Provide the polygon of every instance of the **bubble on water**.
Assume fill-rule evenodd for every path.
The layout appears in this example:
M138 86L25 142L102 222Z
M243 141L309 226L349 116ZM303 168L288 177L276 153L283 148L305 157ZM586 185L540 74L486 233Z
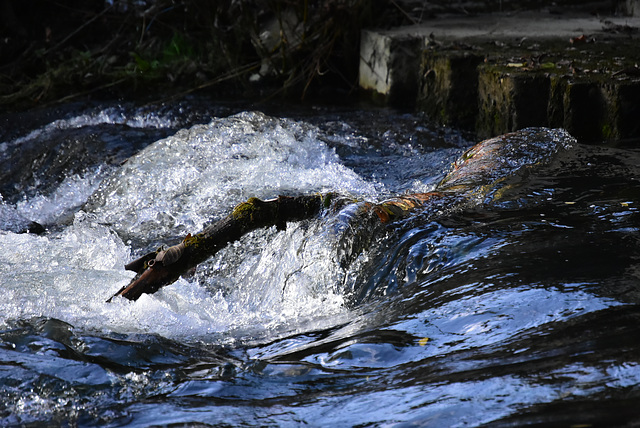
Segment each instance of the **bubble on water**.
M92 171L88 171L82 175L76 174L70 176L64 179L62 183L49 195L37 195L31 198L22 200L16 204L16 208L26 217L42 224L53 224L65 217L78 210L87 200L111 170L107 167L99 167Z
M335 151L319 140L317 129L309 125L284 119L274 119L259 113L242 113L225 119L217 119L206 125L198 125L155 143L130 159L102 185L90 201L90 208L105 221L111 223L120 233L152 239L170 234L180 234L200 229L204 224L231 210L233 206L250 197L269 198L282 194L299 194L332 190L360 195L375 193L375 188L341 163Z
M56 120L30 132L26 135L15 139L9 142L0 142L0 153L6 151L10 146L19 145L29 141L44 139L49 135L60 130L81 128L87 126L106 125L124 125L134 128L171 128L177 125L179 122L166 116L153 111L145 111L142 109L135 109L131 111L121 106L115 106L84 114Z
M85 211L77 211L71 225L59 231L42 236L4 232L0 236L0 245L7 250L0 257L3 291L0 301L3 312L0 322L41 316L59 319L79 328L110 332L159 334L171 338L205 338L236 331L242 337L253 337L275 329L290 333L309 323L315 328L325 324L332 325L346 312L341 291L337 288L342 272L335 259L335 237L323 230L324 221L290 225L287 231L257 231L221 252L189 279L181 279L152 295L144 295L135 303L118 297L109 305L106 300L131 280L133 273L122 268L131 259L130 248L122 241L122 236L150 237L179 232L181 227L196 231L210 218L224 214L237 203L251 196L268 197L279 194L334 190L362 195L375 192L375 187L341 164L339 157L318 138L316 128L302 123L270 118L258 113L245 113L178 132L175 136L157 142L130 160L104 183L92 198ZM103 170L88 175L68 177L52 195L34 197L3 209L21 221L25 217L46 222L59 222L63 212L70 216L109 171Z

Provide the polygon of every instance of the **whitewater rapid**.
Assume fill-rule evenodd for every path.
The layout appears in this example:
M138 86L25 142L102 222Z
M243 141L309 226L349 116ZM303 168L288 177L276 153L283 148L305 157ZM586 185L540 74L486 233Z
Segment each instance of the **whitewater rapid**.
M6 230L0 233L2 283L0 326L15 320L42 317L56 318L79 328L103 332L160 334L165 337L198 340L219 333L241 330L252 336L255 325L262 331L289 325L300 326L310 319L315 324L338 322L345 315L344 298L339 286L343 273L335 258L335 238L321 221L291 225L286 231L260 230L225 250L200 268L194 277L183 279L153 295L144 295L136 304L122 299L107 305L106 299L130 280L133 274L122 268L132 257L171 238L200 230L204 225L225 215L234 205L252 196L267 198L279 195L337 191L359 198L374 198L382 186L367 181L342 163L334 149L321 140L317 128L301 122L272 118L260 113L248 112L184 129L143 149L118 168L104 165L67 178L49 195L37 194L13 204L0 203L0 221ZM54 231L42 236L14 233L30 221L40 222ZM79 126L77 117L70 123L56 126Z

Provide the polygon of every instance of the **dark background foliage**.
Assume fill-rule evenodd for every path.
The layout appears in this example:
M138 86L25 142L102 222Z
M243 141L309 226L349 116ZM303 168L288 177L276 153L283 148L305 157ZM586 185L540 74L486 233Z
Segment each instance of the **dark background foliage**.
M280 96L302 98L323 96L340 97L352 94L357 86L360 33L363 28L385 28L416 23L442 13L473 13L525 7L526 1L478 1L322 0L0 0L0 110L15 110L82 97L121 97L140 99L171 97L197 91L208 91L218 95L264 97Z
M382 2L355 0L296 1L276 0L267 1L249 0L234 1L182 0L129 1L77 0L68 1L38 0L24 1L0 0L0 95L3 108L17 108L82 95L135 95L141 97L162 94L167 95L205 89L224 94L262 95L279 93L302 98L318 88L332 86L344 91L350 91L356 83L360 28L371 25L387 6ZM397 14L396 24L402 23L402 16Z

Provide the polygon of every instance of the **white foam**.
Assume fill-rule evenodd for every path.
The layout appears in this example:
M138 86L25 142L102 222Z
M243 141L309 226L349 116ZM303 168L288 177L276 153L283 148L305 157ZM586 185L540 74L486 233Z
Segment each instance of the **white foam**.
M177 125L176 121L152 112L145 112L139 111L130 113L125 111L122 107L111 107L92 113L84 114L68 118L56 120L40 128L36 129L21 137L15 139L9 142L0 142L0 153L4 152L11 146L18 145L33 140L45 138L48 135L59 130L81 128L87 126L93 126L105 124L116 125L125 125L134 128L171 128Z
M309 125L286 120L270 118L260 113L243 113L224 119L217 119L206 125L198 125L155 143L127 161L120 170L104 182L92 201L94 212L121 232L149 238L161 237L167 234L198 230L207 222L229 211L236 204L250 197L269 198L282 194L300 194L330 190L358 194L374 194L375 187L342 164L335 152L318 139L318 131Z
M15 208L20 214L24 218L46 225L55 223L79 209L93 193L110 170L107 166L102 166L81 175L75 174L65 178L55 190L51 194L47 195L38 194L28 199L24 199L15 204ZM2 222L2 217L0 214L0 225Z
M31 221L19 212L18 211L15 205L7 204L3 199L2 195L0 193L0 230L4 230L17 232L26 229Z
M335 259L335 237L324 230L328 226L321 220L307 224L293 224L283 233L272 230L257 232L218 254L193 279L181 279L153 295L143 295L136 303L119 298L110 304L105 301L134 276L122 268L131 258L130 249L117 233L148 235L180 232L182 226L196 232L207 219L224 214L237 203L251 196L268 197L279 194L334 190L362 194L375 191L372 185L341 164L337 155L318 139L316 128L290 121L273 119L257 113L245 113L181 131L175 136L156 142L111 175L91 201L95 212L77 211L73 224L62 231L45 236L0 232L0 246L5 250L0 256L0 326L10 320L44 316L59 319L81 329L127 333L152 333L171 338L209 340L214 336L231 338L260 336L276 330L288 334L307 328L321 328L338 322L346 316L342 294L338 287L342 273ZM80 205L103 178L104 171L92 175L68 177L52 195L35 197L6 208L14 214L45 222L57 220L56 213Z
M2 310L1 321L44 316L56 317L71 323L82 317L90 318L94 314L95 304L109 290L128 281L132 275L124 271L122 266L129 258L129 250L122 242L119 237L106 227L98 224L93 216L81 212L76 215L74 224L58 235L43 237L27 234L18 234L7 232L0 233L0 244L4 250L0 255L0 271L3 292L0 296L0 306Z
M309 232L295 226L286 232L273 233L257 238L263 248L256 256L240 260L228 279L234 287L224 292L218 288L220 278L205 276L188 280L182 279L153 295L144 295L135 303L118 297L112 304L104 301L132 278L133 274L122 267L129 258L129 249L108 227L98 224L95 216L79 212L72 226L58 236L46 237L6 232L0 234L0 245L6 250L0 254L0 272L3 292L0 296L0 326L11 320L45 316L62 320L78 328L107 332L159 334L170 338L205 341L213 339L212 334L222 334L234 331L253 337L283 326L290 333L298 330L300 325L312 321L314 328L337 322L345 312L342 297L335 287L336 265L322 253L329 250L327 242L308 242Z

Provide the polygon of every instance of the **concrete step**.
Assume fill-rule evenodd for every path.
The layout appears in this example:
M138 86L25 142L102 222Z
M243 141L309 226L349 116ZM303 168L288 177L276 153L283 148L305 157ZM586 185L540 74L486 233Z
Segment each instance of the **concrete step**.
M582 141L620 140L640 137L640 17L597 17L572 13L568 16L537 12L524 12L505 14L488 14L470 17L452 16L425 21L419 25L382 31L369 30L362 33L361 44L360 86L368 94L382 103L396 107L417 109L425 112L437 122L475 132L477 137L485 138L530 126L563 127Z

